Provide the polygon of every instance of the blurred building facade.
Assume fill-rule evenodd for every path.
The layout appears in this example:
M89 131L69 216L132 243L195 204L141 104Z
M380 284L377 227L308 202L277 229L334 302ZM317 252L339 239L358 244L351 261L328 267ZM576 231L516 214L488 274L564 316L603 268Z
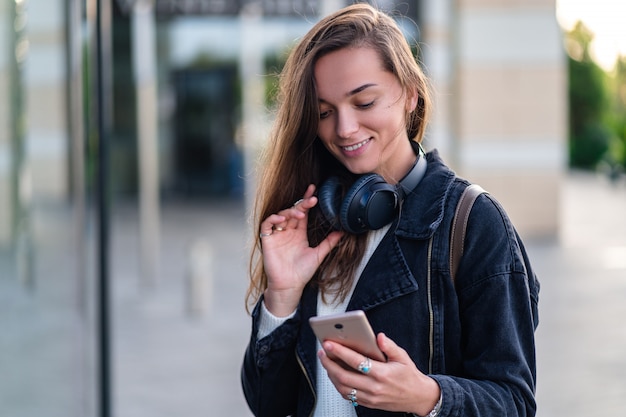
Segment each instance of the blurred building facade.
M194 0L118 0L113 2L58 0L14 0L0 3L0 126L0 328L7 329L0 338L0 415L93 416L100 412L107 380L101 378L102 332L99 279L106 279L108 258L99 248L106 243L106 205L123 200L137 201L140 211L144 274L154 274L152 262L159 250L159 206L166 199L240 199L253 193L252 165L269 123L266 71L273 70L290 45L321 16L351 2L346 0ZM372 1L397 16L408 37L419 41L425 67L434 82L436 113L426 140L426 148L437 148L460 174L490 190L503 204L524 236L557 236L560 181L566 167L566 68L553 0L426 0ZM102 151L109 157L109 170L102 169Z
M558 232L560 188L563 173L567 167L567 73L559 26L555 20L554 1L548 0L526 1L465 0L457 2L443 2L429 1L424 4L423 40L427 47L426 64L433 72L439 110L433 141L439 141L461 175L481 184L502 202L523 236L555 236Z

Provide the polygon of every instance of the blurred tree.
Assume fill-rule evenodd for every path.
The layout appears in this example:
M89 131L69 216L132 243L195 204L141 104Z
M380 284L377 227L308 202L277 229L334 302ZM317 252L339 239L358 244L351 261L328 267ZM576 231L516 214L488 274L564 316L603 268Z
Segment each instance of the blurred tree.
M266 76L265 91L265 103L269 109L273 109L275 107L278 97L278 86L281 72L283 68L287 58L289 50L278 52L272 54L266 55L264 59L265 72Z
M568 54L569 86L569 150L570 166L589 169L594 168L607 152L611 135L606 120L609 101L607 82L607 74L593 60L590 53L590 47L594 34L581 22L577 22L573 29L566 33L566 46Z
M611 94L612 92L610 125L613 133L613 139L610 144L609 155L611 161L620 168L620 172L626 169L626 56L620 56L616 62L611 80Z

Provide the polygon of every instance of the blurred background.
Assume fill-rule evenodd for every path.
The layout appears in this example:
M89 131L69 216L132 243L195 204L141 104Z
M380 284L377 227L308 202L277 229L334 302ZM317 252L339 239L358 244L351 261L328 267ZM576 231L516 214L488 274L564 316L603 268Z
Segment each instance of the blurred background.
M15 417L67 417L250 416L239 385L239 368L251 327L244 306L250 238L249 214L255 187L255 162L271 123L277 76L291 46L322 16L352 2L347 0L7 0L0 2L0 322L0 415ZM539 328L537 334L539 417L626 415L626 197L626 5L621 0L462 0L379 0L370 2L394 14L435 85L435 114L425 142L426 149L437 148L459 174L482 185L503 203L526 243L542 285Z

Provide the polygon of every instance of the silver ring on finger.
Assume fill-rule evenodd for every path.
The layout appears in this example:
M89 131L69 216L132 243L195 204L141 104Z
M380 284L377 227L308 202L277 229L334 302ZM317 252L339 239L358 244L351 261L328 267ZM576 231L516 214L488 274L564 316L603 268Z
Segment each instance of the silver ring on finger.
M347 399L350 401L355 408L358 404L357 401L357 390L353 388L347 396Z
M360 372L364 374L368 374L370 372L372 365L370 358L366 357L365 358L361 363L360 362L357 368Z
M296 201L293 205L293 207L296 207L299 203L303 202L303 199L300 199Z
M261 232L259 235L260 238L262 238L270 236L274 233L272 231L268 233Z

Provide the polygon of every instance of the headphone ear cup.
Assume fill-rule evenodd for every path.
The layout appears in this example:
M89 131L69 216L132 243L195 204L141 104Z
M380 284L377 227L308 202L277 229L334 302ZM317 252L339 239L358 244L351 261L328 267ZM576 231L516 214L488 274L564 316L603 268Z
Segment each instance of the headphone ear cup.
M337 177L330 177L321 185L318 191L318 201L319 207L325 219L330 223L334 230L341 230L341 223L339 217L339 208L341 205L341 183Z
M348 191L341 205L339 216L342 228L347 231L354 234L359 234L371 229L366 212L369 210L369 200L372 190L379 188L379 184L388 185L380 175L372 173L359 177ZM393 187L389 189L393 192ZM362 201L364 196L366 201Z

